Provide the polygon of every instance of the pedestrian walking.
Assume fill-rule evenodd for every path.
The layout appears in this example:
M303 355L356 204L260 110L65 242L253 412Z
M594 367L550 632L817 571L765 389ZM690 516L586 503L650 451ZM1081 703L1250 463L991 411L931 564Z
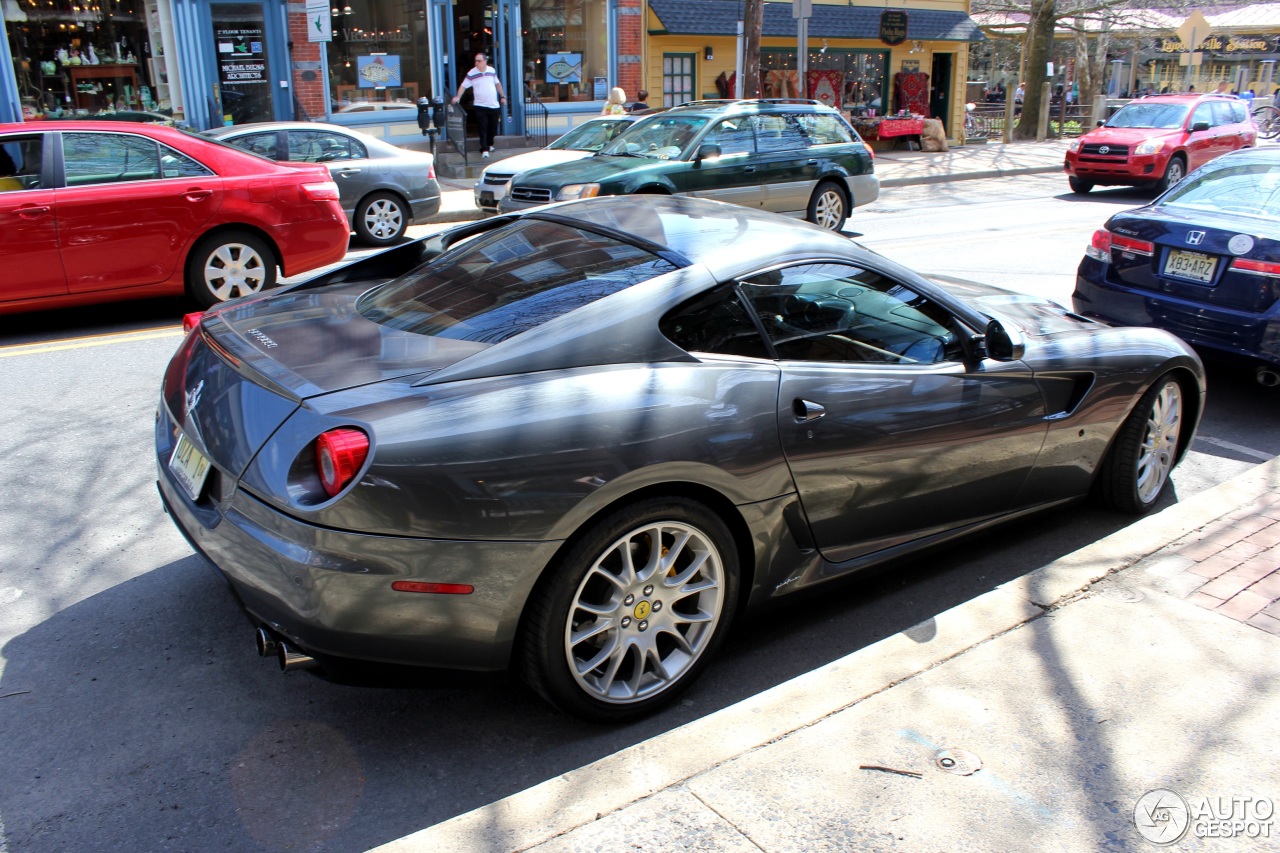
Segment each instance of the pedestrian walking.
M642 89L638 92L636 102L630 105L628 111L633 112L637 112L649 109L647 102L648 94L647 90Z
M458 104L465 89L471 89L473 94L473 111L479 131L482 158L488 158L494 149L494 142L502 117L502 108L507 100L495 69L488 65L486 54L482 51L475 54L473 68L467 72L451 103Z

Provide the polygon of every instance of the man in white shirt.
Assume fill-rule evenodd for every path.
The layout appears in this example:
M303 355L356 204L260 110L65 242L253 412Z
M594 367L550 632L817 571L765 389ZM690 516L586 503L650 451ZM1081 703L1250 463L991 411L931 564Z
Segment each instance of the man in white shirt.
M465 89L472 89L474 101L473 110L479 130L482 158L488 158L493 149L494 140L501 121L502 108L507 100L495 70L487 64L487 55L483 52L476 52L474 62L474 66L465 76L452 102L458 104Z

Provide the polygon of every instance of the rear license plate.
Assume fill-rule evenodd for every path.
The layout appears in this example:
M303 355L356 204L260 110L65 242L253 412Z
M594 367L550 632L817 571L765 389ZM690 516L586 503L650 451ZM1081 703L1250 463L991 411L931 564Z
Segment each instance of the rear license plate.
M209 461L187 438L185 434L181 434L168 465L169 469L184 490L194 502L198 499L209 471L210 465Z
M1217 258L1199 253L1179 250L1171 250L1165 263L1164 274L1203 283L1207 283L1212 281L1216 268Z

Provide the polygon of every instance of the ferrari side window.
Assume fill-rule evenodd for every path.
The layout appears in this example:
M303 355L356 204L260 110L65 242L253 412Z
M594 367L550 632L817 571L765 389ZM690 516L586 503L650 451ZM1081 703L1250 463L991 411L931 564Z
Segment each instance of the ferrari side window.
M676 345L689 352L700 352L770 359L771 354L737 293L732 288L722 287L697 296L667 314L660 323L660 331Z
M762 274L743 283L744 293L760 317L779 357L787 360L895 364L928 364L959 358L959 342L951 327L950 314L901 284L874 271L849 265L828 263L793 266Z

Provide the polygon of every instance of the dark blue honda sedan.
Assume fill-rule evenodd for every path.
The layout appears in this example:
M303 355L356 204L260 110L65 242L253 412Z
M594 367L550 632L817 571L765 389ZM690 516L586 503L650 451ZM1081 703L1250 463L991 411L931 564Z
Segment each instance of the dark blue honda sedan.
M1173 332L1195 347L1221 354L1254 368L1260 384L1280 386L1280 147L1236 151L1206 164L1148 205L1114 215L1095 234L1080 265L1073 300L1076 312L1116 325L1157 327Z

